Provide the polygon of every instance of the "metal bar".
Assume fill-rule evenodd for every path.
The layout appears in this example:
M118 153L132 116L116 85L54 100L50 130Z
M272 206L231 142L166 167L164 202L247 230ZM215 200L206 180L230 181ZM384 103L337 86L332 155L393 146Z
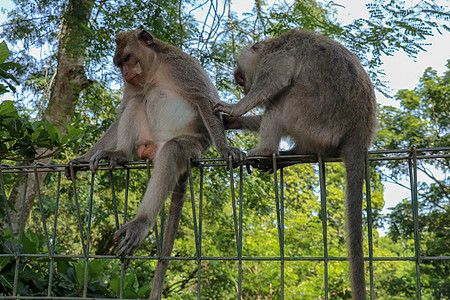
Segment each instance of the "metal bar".
M373 276L374 266L373 262L380 261L414 261L416 266L417 298L421 300L421 284L420 265L422 261L450 261L450 256L421 256L420 249L420 237L417 174L418 167L417 162L422 159L438 159L450 157L441 151L450 150L450 148L418 149L413 148L409 150L383 151L370 152L366 157L366 170L365 168L369 255L365 259L369 266L371 299L374 299L374 281ZM284 256L284 182L282 169L275 175L277 215L280 255L271 257L244 257L242 253L243 245L243 176L242 167L240 168L239 195L239 204L236 203L236 197L234 187L234 173L230 167L230 180L232 188L232 196L237 255L230 257L210 257L202 256L201 248L202 240L202 217L204 180L203 171L204 166L221 167L230 165L219 159L205 159L195 161L200 170L200 199L198 215L198 224L193 224L197 231L195 235L196 255L192 257L164 257L159 251L157 256L127 256L127 259L155 261L160 260L197 261L197 298L201 299L201 262L206 261L233 261L239 263L239 277L238 296L242 299L242 268L246 261L259 262L281 262L281 298L284 298L284 261L313 261L324 262L324 276L326 294L328 294L328 261L346 261L345 257L328 257L325 166L325 162L332 162L341 160L318 157L314 159L309 156L281 156L271 157L262 159L268 161L272 160L275 171L285 159L300 163L319 162L319 177L321 181L321 202L322 224L324 232L324 256L318 257ZM373 236L371 198L370 171L368 161L382 161L407 160L409 164L412 208L414 227L414 245L415 255L411 257L373 257ZM52 292L55 259L62 258L85 259L85 271L88 272L88 264L91 259L119 259L114 255L98 255L89 253L90 247L93 197L92 193L94 175L91 179L91 194L86 235L84 240L84 229L78 199L76 181L71 182L77 211L78 224L83 253L74 255L56 254L55 249L57 236L56 231L58 223L59 206L61 173L66 165L53 165L11 166L2 163L0 170L0 178L6 214L6 220L11 219L3 174L34 173L35 178L40 173L47 173L58 172L58 185L56 189L56 202L54 222L54 229L51 237L47 231L46 218L43 211L44 189L38 186L38 191L40 216L47 244L48 253L24 253L20 248L24 224L23 205L21 215L19 237L17 241L11 233L13 253L0 253L0 258L5 257L15 259L15 280L12 284L12 295L0 296L0 299L42 299L42 296L26 296L19 290L19 266L23 259L31 259L50 258L49 265L48 287L46 299L91 299L83 290L84 297L59 297ZM126 167L127 173L124 212L124 224L127 218L127 201L131 169L144 169L142 162L132 163L130 168ZM123 298L123 279L125 275L125 263L122 263L120 273L122 284L120 297ZM190 192L193 209L194 222L197 222L194 192ZM116 203L114 204L116 223L116 228L119 227ZM88 276L85 274L84 291L87 290L87 282ZM161 246L163 238L157 235L157 240ZM26 181L23 202L27 197ZM149 161L147 162L147 171L150 175ZM382 157L385 155L396 155L392 157ZM13 223L9 220L10 231ZM69 165L73 177L73 167ZM115 202L115 191L112 201ZM110 173L112 186L112 174ZM107 169L105 165L102 169Z
M366 151L365 160L365 170L366 190L367 212L368 234L368 238L369 258L370 290L370 294L371 300L375 300L374 283L373 257L373 223L371 195L370 172L368 154Z
M322 155L319 154L318 157L319 176L320 188L321 210L322 220L323 237L324 249L324 271L325 299L328 299L328 260L329 262L328 253L327 227L327 221L326 198L326 189L325 164Z
M236 242L236 246L238 257L238 262L239 260L238 267L238 299L242 299L242 253L240 252L241 246L237 217L236 204L234 185L234 174L231 156L229 157L228 158L228 167L230 175L230 184L232 203L233 218L235 235Z
M243 241L243 176L243 166L241 165L239 169L239 239L238 254L239 262L238 260L239 273L240 275L238 279L239 279L239 283L238 283L241 287L242 290L242 269L243 263L242 259L243 253L242 255Z
M124 206L124 210L123 214L124 214L123 220L123 224L126 224L127 220L128 195L129 189L130 170L128 167L126 170L126 180L125 193ZM126 262L127 262L125 258L121 257L120 259L121 263L121 272L120 279L119 292L119 296L122 300L123 296L123 289L125 272ZM120 226L119 227L119 222L116 222L116 230L119 230ZM115 207L115 214L118 215L117 207ZM118 217L116 217L116 220L118 220Z
M280 200L281 222L281 254L280 252L281 260L281 271L282 293L282 297L284 297L285 269L285 254L284 250L285 246L284 241L285 241L284 236L284 227L285 229L284 222L284 178L283 169L279 169L280 175Z
M87 294L88 278L88 271L90 248L90 240L91 230L92 218L93 198L94 190L95 174L91 174L90 194L89 198L88 217L88 224L86 236L86 251L87 255L85 258L85 270L84 279L83 294L85 298ZM110 178L111 184L113 187L113 182L112 173L110 170ZM114 198L114 190L112 187L112 193Z
M60 193L61 173L59 172L58 174L56 199L55 204L55 209L54 222L51 249L51 259L49 265L49 282L47 296L51 296L52 292L52 288L54 272L54 258L56 243L56 235L57 227L58 213L59 207ZM23 222L23 218L22 216L22 220Z
M197 266L198 267L197 272L200 272L201 259L200 246L199 236L198 232L197 221L194 191L191 165L191 161L189 159L188 163L188 167L190 194L191 201L192 207L192 212L193 222L194 234L195 246L196 250ZM200 285L198 281L197 292L197 299L200 299L200 292L199 287Z
M419 300L422 299L421 290L420 264L420 241L418 209L418 202L417 179L417 161L416 156L417 152L415 146L412 146L411 160L408 160L409 164L411 192L412 208L413 219L414 229L414 239L415 253L416 261L415 259L416 267L416 273L417 293L417 297Z
M200 168L200 189L199 194L200 192L199 201L199 234L198 232L199 238L199 246L198 244L199 254L201 258L202 250L202 229L203 207L203 178L204 180L203 168ZM197 299L200 300L201 298L201 264L202 260L200 260L196 263L198 263L197 278Z
M281 226L281 214L280 203L279 190L277 171L278 171L277 164L277 155L275 152L272 154L272 158L273 178L274 182L275 202L276 206L277 226L279 242L280 254L280 263L281 261L280 268L280 299L284 300L284 245L283 247L284 240L282 231Z

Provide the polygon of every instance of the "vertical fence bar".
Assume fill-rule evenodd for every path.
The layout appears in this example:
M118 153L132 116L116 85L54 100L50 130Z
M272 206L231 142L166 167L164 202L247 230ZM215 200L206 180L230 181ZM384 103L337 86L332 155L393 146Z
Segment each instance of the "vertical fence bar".
M230 185L232 202L232 206L234 226L236 245L238 260L238 299L242 299L242 264L241 243L241 238L239 234L238 222L237 219L236 204L234 184L234 174L231 156L228 159L229 164L228 166L230 174Z
M420 238L419 231L418 208L418 202L417 179L417 151L415 145L412 148L411 159L407 162L409 162L410 179L411 191L412 209L414 229L414 235L415 257L416 271L417 293L417 298L420 300L422 299L421 294L421 288L420 265Z
M17 247L15 244L14 233L12 225L11 218L9 211L8 198L7 200L6 192L4 184L3 171L3 163L0 168L0 177L2 193L4 202L6 218L8 223L8 227L10 231L12 250L14 254L15 264L15 271L13 287L13 296L16 296L17 294L18 276L20 259L19 252L20 244L20 240L21 234L20 234L18 243ZM26 189L28 180L28 176L26 176L25 186L23 199L25 200L26 196ZM25 202L23 200L22 207L23 212ZM23 220L23 217L20 219Z
M325 295L325 299L328 299L328 252L327 229L327 222L326 199L326 189L325 164L322 155L319 154L318 157L319 172L320 190L321 207L322 223L323 232L324 254L324 275Z
M203 168L200 168L200 185L199 206L199 234L198 232L199 238L199 246L198 244L199 254L201 258L202 252L202 229L203 207L203 191L204 193L203 178L204 174L203 173ZM200 300L201 298L201 260L198 260L197 281L197 299Z
M201 263L201 256L199 244L200 246L200 244L198 232L197 221L195 202L195 200L193 182L191 165L191 161L189 159L188 163L188 167L190 194L191 201L192 207L193 223L196 252L196 258L198 266L198 272L200 272L199 267ZM197 290L197 299L200 299L200 294L199 285L198 283Z
M88 279L88 271L90 247L90 243L91 227L92 219L93 197L94 190L95 174L91 172L90 196L89 197L88 218L88 224L86 236L86 245L85 266L84 283L83 292L86 298L87 293ZM112 172L110 169L110 175L112 181ZM113 197L114 199L114 189L112 189Z
M25 182L23 195L22 199L21 210L19 230L19 234L17 246L18 246L15 251L16 255L17 255L16 260L16 264L14 280L14 295L16 295L17 291L18 280L19 270L20 259L19 255L20 251L20 246L22 243L22 238L24 230L25 225L24 218L25 205L27 193L28 183L29 176L27 174L25 177ZM14 241L12 244L14 245Z
M284 240L285 242L284 235L284 177L283 170L282 168L279 170L280 174L280 201L281 223L281 243L282 241L281 250L282 250L281 257L281 278L282 286L281 289L283 299L284 297L285 271L285 256L284 247L285 249Z
M84 258L87 259L87 252L84 238L82 221L80 211L80 207L77 194L76 182L75 177L75 173L73 167L73 163L69 163L70 171L72 180L72 184L74 199L76 206L78 224L80 233L80 237L82 246L83 254ZM83 290L83 297L86 297L87 293L87 289L86 284Z
M50 297L52 293L52 288L54 272L54 258L56 243L56 238L57 224L59 208L60 193L61 173L62 172L58 172L57 189L55 205L55 211L54 220L53 233L51 243L51 259L49 265L49 270L50 268L49 275L49 280L48 291L47 296Z
M284 298L284 232L282 228L282 215L280 207L279 187L278 180L277 171L278 173L277 164L277 154L274 152L272 155L272 162L274 182L275 199L277 219L277 225L279 242L280 254L280 295L280 299L283 300Z
M126 172L126 185L125 189L124 210L123 224L126 224L127 220L127 215L128 199L129 185L130 175L130 171L127 167ZM126 265L125 260L122 256L120 259L121 263L120 288L119 286L119 296L122 300L123 296L123 288L125 271L125 267ZM116 226L116 230L120 229L119 228L119 224L117 221ZM116 216L118 214L117 209L118 208L115 208L115 212Z
M240 284L242 289L242 268L243 260L242 262L243 234L243 166L241 165L239 169L239 222L239 246L238 251L239 267L239 271L241 275L240 278Z
M37 167L38 163L34 163L34 172L35 176L37 193L38 197L41 220L44 232L48 252L49 260L50 261L48 266L49 268L49 281L47 290L49 294L51 290L50 277L52 272L52 268L53 255L52 247L50 245L50 239L49 239L47 227L46 222L43 205L43 199L42 201L41 191L38 172Z
M374 285L373 262L373 221L371 201L371 191L370 174L369 161L368 152L366 152L365 157L365 169L366 191L367 211L368 233L368 238L369 258L369 262L370 284L370 294L371 300L375 300Z

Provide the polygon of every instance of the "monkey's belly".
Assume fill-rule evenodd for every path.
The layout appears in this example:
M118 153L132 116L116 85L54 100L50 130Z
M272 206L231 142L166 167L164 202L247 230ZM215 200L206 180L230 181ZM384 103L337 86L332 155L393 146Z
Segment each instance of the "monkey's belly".
M198 115L192 106L181 96L169 90L159 89L150 94L141 110L137 112L136 118L140 119L140 123L144 125L139 128L138 139L136 143L136 154L141 159L145 159L149 158L153 160L165 143L170 140L178 136L185 135L192 135L197 133Z
M148 100L146 109L147 113L150 140L157 142L165 142L177 136L195 134L197 131L198 115L190 103L179 95L171 91L161 90L157 94Z

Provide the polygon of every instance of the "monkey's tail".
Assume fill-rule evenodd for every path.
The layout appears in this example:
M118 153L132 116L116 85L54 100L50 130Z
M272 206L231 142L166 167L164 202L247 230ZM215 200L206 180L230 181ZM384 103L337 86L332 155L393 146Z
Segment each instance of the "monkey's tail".
M346 202L346 226L348 250L348 257L350 264L350 275L353 300L366 300L366 295L364 264L363 241L362 216L363 189L366 149L356 149L350 146L342 155L345 164L347 181Z

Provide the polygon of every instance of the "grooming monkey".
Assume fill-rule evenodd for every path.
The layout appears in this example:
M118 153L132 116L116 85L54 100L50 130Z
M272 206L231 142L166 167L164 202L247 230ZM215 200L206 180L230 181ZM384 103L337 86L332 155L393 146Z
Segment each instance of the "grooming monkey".
M213 105L219 101L218 94L208 75L196 60L176 47L167 44L154 37L144 29L117 33L114 63L121 71L124 81L123 99L119 107L117 119L97 143L82 156L75 159L71 163L89 163L91 171L95 172L98 168L100 160L105 159L109 160L109 168L131 161L136 150L139 157L152 159L154 169L146 191L135 218L121 227L114 235L115 243L123 238L119 245L119 256L131 255L147 234L149 229L154 223L165 200L172 191L172 198L161 256L170 256L181 215L187 184L189 158L200 158L213 142L220 155L227 161L230 157L234 165L245 159L245 153L227 144L221 113L213 113ZM158 262L150 298L159 299L168 263L167 259ZM70 167L66 171L66 176L71 179Z
M293 148L285 153L296 154L309 154L318 153L328 156L340 156L345 163L347 182L346 223L352 290L352 297L357 300L366 299L363 248L362 217L363 184L365 156L374 136L376 125L376 104L373 86L357 57L337 42L312 32L295 30L291 30L277 37L253 45L241 53L237 60L237 67L234 73L235 81L244 88L245 97L235 104L221 102L215 105L214 112L224 112L233 117L238 117L259 105L265 105L265 111L262 116L259 131L260 141L258 146L248 152L247 156L268 156L277 151L282 136L290 136L294 142ZM239 118L237 118L234 127L239 127Z

